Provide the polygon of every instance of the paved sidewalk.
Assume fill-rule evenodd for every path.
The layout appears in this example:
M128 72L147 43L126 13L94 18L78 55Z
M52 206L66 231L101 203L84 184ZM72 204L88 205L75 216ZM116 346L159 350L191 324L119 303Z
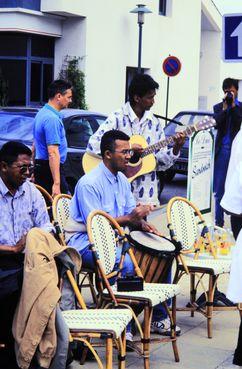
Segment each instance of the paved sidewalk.
M152 344L151 348L150 369L236 369L240 367L232 365L232 356L236 344L239 324L239 315L238 311L230 311L226 312L215 312L213 319L213 339L207 339L206 319L202 314L198 313L192 318L188 312L177 312L177 323L181 328L182 332L177 341L180 358L180 363L175 363L171 343L166 343ZM127 353L126 367L132 369L143 368L143 360L135 353ZM181 293L178 297L178 306L184 306L187 301L188 293L188 279L185 275L181 283ZM225 293L226 289L228 276L222 276L219 285L219 289ZM95 369L98 367L95 361L89 361L82 368ZM105 353L104 348L98 348L98 352L103 362L105 362ZM81 368L78 362L74 362L68 369L76 369ZM114 351L114 363L113 368L118 368L117 361L117 356Z
M195 313L195 317L191 318L189 312L177 312L177 323L181 328L182 332L177 342L180 358L180 362L175 364L171 343L152 344L151 348L150 369L236 369L240 367L232 365L233 354L236 344L239 325L239 315L238 311L229 311L225 312L215 312L213 318L213 339L207 339L206 319L201 313ZM180 283L181 293L178 297L177 306L183 306L187 303L189 294L189 278L184 276ZM143 368L143 360L134 353L127 353L126 368L133 369ZM226 292L228 279L228 275L224 275L219 278L219 283L218 287L220 291ZM89 361L82 368L95 369L98 367L95 361ZM103 362L105 362L105 352L103 348L98 348L98 352ZM80 368L79 362L75 362L70 365L69 369L76 369ZM165 220L159 221L153 217L152 220L156 225L165 224ZM114 351L114 363L113 368L118 368L116 353ZM165 228L161 226L161 230L164 232ZM198 296L202 292L198 291Z
M202 314L198 313L192 318L188 312L177 312L177 323L181 328L182 332L177 341L180 358L180 362L176 363L174 360L173 352L171 343L158 343L151 345L150 369L236 369L240 367L232 365L232 355L236 346L239 323L239 315L238 311L223 311L219 312L215 312L213 318L213 339L207 338L206 318ZM143 360L137 354L128 352L126 362L126 367L132 369L143 368ZM181 289L181 293L178 297L177 302L178 306L183 306L186 304L188 295L188 277L185 276L180 283ZM220 276L219 289L225 293L227 284L228 276ZM89 369L96 369L98 367L95 361L87 361L83 367ZM104 348L98 348L98 352L103 362L105 362L105 353ZM76 369L81 368L78 362L74 362L68 369ZM114 363L113 368L118 368L116 351L114 354ZM156 335L151 336L158 337Z

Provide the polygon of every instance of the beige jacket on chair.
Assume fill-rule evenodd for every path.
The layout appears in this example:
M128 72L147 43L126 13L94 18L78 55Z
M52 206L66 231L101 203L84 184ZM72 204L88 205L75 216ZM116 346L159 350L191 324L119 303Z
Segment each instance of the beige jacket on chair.
M16 343L15 348L17 361L20 368L28 369L32 359L36 352L37 361L41 367L49 368L51 361L55 354L57 339L55 327L55 308L61 296L58 286L58 276L57 269L54 257L68 248L59 245L52 235L38 228L34 228L28 232L26 244L24 268L24 277L22 291L19 303L15 313L13 324L13 333Z

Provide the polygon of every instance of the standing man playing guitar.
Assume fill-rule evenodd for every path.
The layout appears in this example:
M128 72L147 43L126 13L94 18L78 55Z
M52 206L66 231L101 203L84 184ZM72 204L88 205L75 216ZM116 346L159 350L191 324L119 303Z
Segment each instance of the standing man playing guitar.
M159 85L151 76L144 74L137 74L133 79L129 87L129 101L120 109L111 114L105 123L101 125L96 133L90 138L87 149L87 152L100 155L100 143L102 135L107 131L114 129L123 131L130 136L135 135L140 135L144 137L149 145L165 139L164 130L164 126L159 119L154 116L150 111L154 103L154 98ZM153 205L159 205L158 194L158 183L155 169L146 174L140 176L132 182L131 186L133 194L137 203ZM156 164L156 170L160 170L164 171L173 165L174 161L178 158L180 149L186 140L183 134L177 134L173 148L168 150L165 148L155 152ZM139 156L144 151L140 144L132 144L132 148Z

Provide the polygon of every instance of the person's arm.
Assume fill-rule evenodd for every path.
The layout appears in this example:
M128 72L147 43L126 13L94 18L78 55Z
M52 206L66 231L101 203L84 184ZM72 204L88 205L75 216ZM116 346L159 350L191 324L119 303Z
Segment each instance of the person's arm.
M53 117L46 119L43 126L44 128L46 143L48 152L50 169L53 181L52 192L53 197L60 193L60 160L59 147L61 140L62 122L56 117Z
M152 206L148 205L138 205L140 206L136 206L130 213L116 218L116 220L119 224L121 226L130 226L138 228L142 228L142 222L143 218L147 216L150 212L152 210Z
M175 144L173 148L169 149L165 148L158 151L155 155L157 162L157 166L156 170L161 171L165 171L171 167L179 156L180 154L180 147L181 142L177 142L177 144ZM159 141L165 140L164 125L161 121L160 119L156 118L157 122L156 129L156 134L157 134L156 139L157 143Z
M101 155L100 148L101 139L104 133L108 131L113 129L117 129L117 124L115 114L111 114L104 123L102 123L98 129L90 138L87 146L87 150L86 150L88 153L92 153L97 155Z
M24 250L26 242L26 235L23 235L20 240L15 244L17 245L12 246L4 244L0 245L0 254L15 254L20 253Z
M221 103L214 105L213 109L214 113L213 118L215 119L216 123L215 129L216 129L220 130L226 123L227 108L225 107L224 103L221 102Z
M61 193L60 188L60 158L59 149L58 145L48 145L49 164L52 176L53 181L52 192L52 196L53 198L57 195Z
M235 105L235 106L231 108L230 112L231 116L232 124L237 124L239 126L241 124L242 120L242 106Z

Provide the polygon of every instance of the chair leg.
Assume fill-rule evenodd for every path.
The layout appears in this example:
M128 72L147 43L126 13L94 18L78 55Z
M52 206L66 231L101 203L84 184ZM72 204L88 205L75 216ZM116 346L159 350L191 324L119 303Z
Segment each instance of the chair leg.
M193 303L194 303L196 299L195 282L195 275L196 274L192 273L190 275L190 298L191 304L193 307ZM191 310L191 317L194 317L194 310Z
M125 369L125 365L126 349L126 330L124 330L120 338L119 337L120 342L119 357L119 364L118 368L121 369Z
M213 308L214 294L216 279L216 277L212 275L210 275L209 278L208 297L208 299L206 303L207 307L206 305L207 324L207 330L208 338L212 338L212 322Z
M172 323L174 327L174 331L173 334L176 339L176 333L175 329L176 325L176 297L175 295L172 299ZM175 341L172 341L173 350L176 363L180 361L179 356L177 345L177 339L173 340Z
M153 309L147 305L145 305L144 310L144 319L143 338L143 349L144 365L144 369L149 369L150 367L150 358L149 360L150 354L150 329L152 314Z
M98 304L98 300L96 291L94 285L94 273L88 273L88 278L90 286L91 293L93 301L96 307Z
M85 345L84 346L82 352L81 358L80 361L80 365L84 365L85 363L89 348ZM88 337L87 341L90 342L90 340Z
M96 307L98 304L98 300L96 291L94 285L94 276L93 278L94 273L86 272L86 273L79 284L79 289L81 293L82 288L84 288L88 287L90 289L92 297L93 302ZM87 284L84 283L87 278L88 282Z
M112 338L108 337L110 338L107 338L106 343L106 369L113 369L112 361L113 357L113 342Z

